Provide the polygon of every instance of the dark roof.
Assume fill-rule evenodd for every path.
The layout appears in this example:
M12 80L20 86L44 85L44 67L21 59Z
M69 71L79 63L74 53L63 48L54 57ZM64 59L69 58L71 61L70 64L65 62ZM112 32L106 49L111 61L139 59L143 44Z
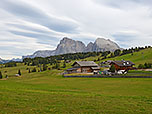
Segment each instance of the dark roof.
M73 65L77 64L82 67L83 66L96 67L98 67L98 63L97 65L94 61L77 61L71 66L75 66Z
M134 63L130 61L126 61L122 60L123 61L112 61L110 64L114 63L115 64L119 66L127 66L125 67L135 65Z

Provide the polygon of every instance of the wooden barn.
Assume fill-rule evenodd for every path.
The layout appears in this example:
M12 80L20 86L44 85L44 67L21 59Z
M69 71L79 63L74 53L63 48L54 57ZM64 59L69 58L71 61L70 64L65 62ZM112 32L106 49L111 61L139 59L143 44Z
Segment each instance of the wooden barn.
M127 71L133 69L133 65L135 65L133 62L129 61L121 60L123 61L113 61L109 64L112 65L114 65L116 69L116 71L121 70L126 70Z
M75 62L74 62L72 66L74 68L67 69L67 72L70 73L89 73L96 72L100 71L100 67L98 66L99 65L92 61L77 61Z

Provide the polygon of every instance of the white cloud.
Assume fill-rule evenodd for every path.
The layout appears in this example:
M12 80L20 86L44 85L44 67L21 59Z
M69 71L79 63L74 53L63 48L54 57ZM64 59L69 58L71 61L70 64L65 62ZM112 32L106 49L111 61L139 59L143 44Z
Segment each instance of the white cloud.
M11 58L20 56L30 54L37 50L55 49L57 44L61 38L66 36L74 39L84 41L87 45L90 41L94 41L97 37L105 37L117 42L124 48L135 46L152 45L152 36L151 32L152 28L152 5L150 0L126 0L128 1L120 0L116 1L112 0L53 0L29 0L31 1L23 0L1 0L0 3L0 53L1 57L6 58Z

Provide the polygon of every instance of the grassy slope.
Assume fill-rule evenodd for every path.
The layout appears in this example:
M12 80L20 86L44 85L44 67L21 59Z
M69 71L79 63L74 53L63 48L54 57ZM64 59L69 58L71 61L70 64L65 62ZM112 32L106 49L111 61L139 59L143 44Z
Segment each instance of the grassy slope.
M152 84L152 79L114 79L110 78L106 79L92 78L63 78L59 75L61 71L54 70L52 71L48 71L40 73L28 73L28 70L26 70L27 66L23 66L22 64L19 64L18 67L6 68L0 69L5 77L4 71L7 71L7 75L12 76L17 73L18 69L21 69L22 77L13 77L6 80L0 80L0 113L3 114L24 113L24 114L28 113L32 114L39 113L95 113L129 113L127 114L134 113L152 113L151 107L152 105L152 89L151 82ZM152 63L152 49L147 49L142 51L134 53L134 55L130 54L106 60L119 60L123 59L132 61L137 65L141 63L149 62ZM94 60L99 57L90 57L85 60ZM68 63L67 68L71 67ZM27 67L32 68L34 67Z
M125 55L112 58L109 58L102 61L111 60L120 60L124 59L125 60L129 60L135 63L137 67L139 64L144 64L146 62L152 63L152 47L151 49L147 49L137 52L136 51L133 55L129 54ZM100 57L91 57L86 59L87 60L94 60Z
M47 113L105 113L124 113L128 114L135 113L152 113L151 107L152 105L152 89L151 82L152 84L152 79L114 79L110 78L106 79L92 78L64 78L59 75L61 71L54 70L52 71L48 71L40 73L30 73L30 74L26 72L26 66L17 66L19 67L10 68L10 74L15 73L20 68L22 72L23 76L21 77L10 78L6 80L0 80L0 114L11 114L15 113L22 114L22 113L27 114L33 114L40 113L38 114ZM2 69L1 69L3 71L7 69Z

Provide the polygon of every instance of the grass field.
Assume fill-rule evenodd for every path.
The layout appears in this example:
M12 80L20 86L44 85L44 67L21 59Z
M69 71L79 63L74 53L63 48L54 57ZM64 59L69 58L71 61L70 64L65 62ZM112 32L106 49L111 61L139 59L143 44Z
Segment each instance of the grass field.
M145 79L115 78L116 79L110 78L103 78L105 79L97 78L64 78L59 74L63 71L51 70L53 71L47 71L39 73L28 73L26 70L27 66L22 66L9 68L5 68L1 69L4 75L4 70L8 70L8 75L12 75L17 72L18 69L21 69L22 75L21 77L12 77L7 79L0 80L0 114L37 114L64 113L68 114L79 113L90 113L88 114L97 113L95 114L102 113L109 114L113 113L118 114L148 114L152 113L152 88L151 83L152 85L152 79Z

